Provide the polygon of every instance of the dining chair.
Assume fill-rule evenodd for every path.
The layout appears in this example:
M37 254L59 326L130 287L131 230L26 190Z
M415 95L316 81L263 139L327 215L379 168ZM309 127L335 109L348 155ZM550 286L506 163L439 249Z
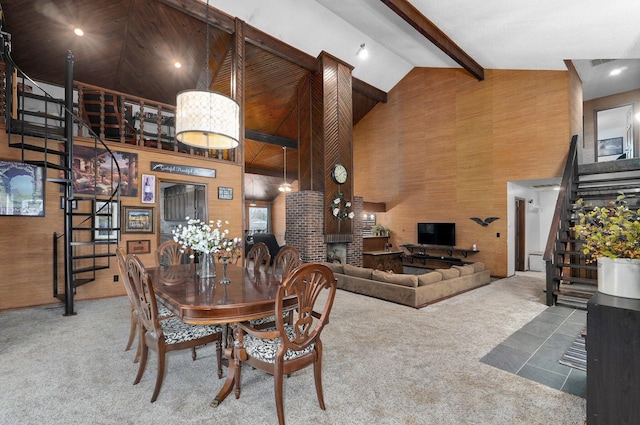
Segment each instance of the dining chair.
M137 334L138 324L137 310L135 306L138 298L132 285L128 275L125 255L123 247L118 247L116 250L116 255L118 262L119 269L121 277L131 304L130 309L130 330L129 337L125 351L130 350ZM167 318L173 317L173 313L167 308L161 305L158 308L158 314L160 319L163 320ZM139 361L141 353L141 341L138 339L138 346L134 360L134 364ZM192 352L192 360L196 359L195 347Z
M279 274L283 280L297 267L302 264L299 252L295 247L289 245L285 245L279 251L275 258L272 270L274 275ZM264 318L252 319L250 322L251 326L257 329L264 329L275 326L275 316L272 315ZM285 321L290 324L291 324L290 312L285 312Z
M240 361L273 375L277 414L280 425L284 425L283 388L284 376L313 364L316 391L320 408L325 410L322 385L322 358L323 346L320 338L322 330L328 322L336 291L337 283L332 271L325 265L318 263L308 263L296 268L284 281L279 288L276 300L276 328L262 331L254 328L247 322L239 323L236 342ZM294 297L298 304L292 312L293 316L291 325L285 323L284 316L285 310L283 301ZM240 393L241 362L235 362L236 394Z
M185 256L189 257L190 263L194 263L194 259L192 256L192 251L189 247L185 247L179 243L171 239L159 245L155 252L155 258L156 266L171 265L178 265L183 263Z
M259 271L263 265L264 266L263 270L266 272L268 271L271 261L271 256L269 252L268 248L266 244L262 242L256 242L249 251L246 258L245 264L245 268L250 268L252 267L254 271Z
M160 320L158 313L158 308L152 282L144 266L136 256L129 254L126 261L129 277L137 296L136 308L138 313L138 330L142 348L138 372L133 385L139 383L144 373L147 361L149 348L157 352L157 370L156 383L151 402L156 400L162 385L166 364L166 352L191 348L213 342L216 342L217 366L218 378L222 378L222 351L221 347L222 325L194 325L186 324L176 317Z
M274 274L279 271L283 279L289 275L295 268L302 264L301 256L298 250L294 247L290 245L286 245L280 249L274 260L273 271Z

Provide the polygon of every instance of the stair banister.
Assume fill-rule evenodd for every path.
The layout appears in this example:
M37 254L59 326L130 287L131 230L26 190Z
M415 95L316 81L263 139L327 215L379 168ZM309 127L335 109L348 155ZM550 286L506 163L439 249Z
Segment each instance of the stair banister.
M560 230L560 225L571 203L571 192L575 182L577 170L577 145L578 135L573 135L571 139L570 145L564 169L560 190L558 196L543 258L545 262L546 278L546 299L547 305L554 305L554 294L555 286L553 277L554 273L553 267L554 253Z

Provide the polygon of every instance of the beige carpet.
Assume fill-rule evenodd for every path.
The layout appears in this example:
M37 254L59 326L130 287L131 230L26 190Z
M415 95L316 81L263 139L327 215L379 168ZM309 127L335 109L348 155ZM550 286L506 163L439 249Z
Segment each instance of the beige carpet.
M545 309L542 279L534 275L505 279L425 308L418 310L338 290L330 325L325 330L324 390L327 411L320 410L315 394L311 369L293 375L285 381L285 413L288 424L528 424L582 424L585 416L585 400L483 364L479 360L494 347ZM215 409L208 406L223 382L215 377L215 359L212 347L198 349L199 360L192 362L189 351L170 354L164 385L156 403L149 403L155 380L155 358L150 359L147 371L140 384L132 386L138 366L132 362L134 353L123 351L128 333L128 299L120 298L76 303L77 317L62 317L62 307L37 308L0 312L0 424L276 424L272 377L250 368L243 369L243 393L237 401L232 395Z

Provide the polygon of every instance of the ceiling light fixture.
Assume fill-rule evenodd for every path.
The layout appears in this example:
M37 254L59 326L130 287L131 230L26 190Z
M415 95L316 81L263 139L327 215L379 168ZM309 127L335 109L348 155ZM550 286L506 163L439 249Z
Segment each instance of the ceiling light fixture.
M279 186L279 191L282 192L291 192L292 188L290 184L288 182L287 184L286 163L286 146L283 146L284 158L284 173L283 171L284 179L283 177L284 182Z
M176 103L175 131L177 140L191 146L207 149L231 149L238 146L240 137L239 118L240 107L236 101L227 96L209 90L211 83L209 40L209 1L207 1L206 22L206 76L205 81L207 89L203 90L186 90L178 93Z
M627 69L627 68L625 65L624 67L616 68L612 70L609 74L611 76L615 76L620 75L623 71Z
M365 46L365 43L362 43L356 54L360 59L366 59L368 56L368 51Z
M82 36L84 35L84 31L80 28L79 27L75 27L73 31L74 31L74 34L78 36Z
M175 61L174 63L174 67L179 69L180 67L181 69L182 65L179 61Z

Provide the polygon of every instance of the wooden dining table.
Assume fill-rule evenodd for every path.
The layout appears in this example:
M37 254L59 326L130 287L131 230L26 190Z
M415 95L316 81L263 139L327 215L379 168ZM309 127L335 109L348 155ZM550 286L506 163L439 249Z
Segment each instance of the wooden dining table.
M217 407L236 386L236 399L240 394L240 385L236 381L235 370L237 365L239 370L240 362L235 341L236 323L274 315L276 298L281 279L271 273L260 271L254 272L253 268L246 269L238 265L228 264L226 274L229 284L219 284L223 277L222 266L218 264L217 276L213 278L200 278L197 274L197 264L155 267L147 270L157 298L180 319L189 324L228 324L232 331L224 339L226 346L225 354L229 362L228 374L223 386L210 405ZM285 299L285 309L295 309L295 299L291 298L290 303Z

